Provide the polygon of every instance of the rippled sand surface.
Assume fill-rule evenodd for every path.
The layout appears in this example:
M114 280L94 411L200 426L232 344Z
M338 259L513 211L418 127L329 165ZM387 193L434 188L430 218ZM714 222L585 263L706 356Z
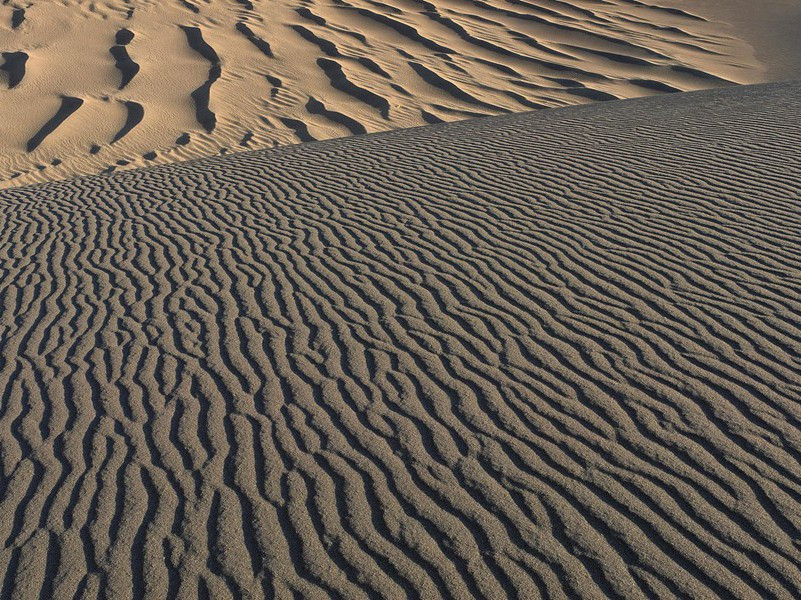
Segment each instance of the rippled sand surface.
M801 84L780 84L681 94L452 123L76 179L0 192L0 597L4 598L508 598L799 598L801 587Z

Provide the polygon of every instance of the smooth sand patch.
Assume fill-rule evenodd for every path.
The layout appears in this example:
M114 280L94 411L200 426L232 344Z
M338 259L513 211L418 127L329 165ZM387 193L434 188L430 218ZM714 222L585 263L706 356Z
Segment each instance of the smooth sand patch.
M731 26L730 35L745 40L754 48L756 57L765 70L764 81L784 81L801 79L801 3L796 0L767 0L759 2L748 0L720 0L700 2L696 0L672 0L663 4L694 11L718 23L726 23Z

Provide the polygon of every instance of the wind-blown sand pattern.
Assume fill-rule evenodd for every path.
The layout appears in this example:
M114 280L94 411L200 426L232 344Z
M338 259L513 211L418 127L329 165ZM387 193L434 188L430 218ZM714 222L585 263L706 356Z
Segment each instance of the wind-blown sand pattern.
M4 187L243 150L541 108L761 81L762 71L749 46L705 18L654 0L349 0L320 3L307 0L184 0L107 2L6 0L0 7L0 113L4 118L0 143L0 186Z
M801 84L781 84L668 96L493 118L255 152L0 192L0 597L42 598L215 597L557 598L656 597L792 598L801 595L801 243Z

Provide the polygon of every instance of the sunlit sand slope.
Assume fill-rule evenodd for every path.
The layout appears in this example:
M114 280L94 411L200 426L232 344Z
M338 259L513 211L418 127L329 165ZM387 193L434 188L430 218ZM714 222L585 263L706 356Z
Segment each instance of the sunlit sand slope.
M752 49L720 23L656 0L335 0L329 3L304 0L27 1L14 0L0 4L0 187L257 148L531 109L762 81Z
M801 84L685 94L463 122L211 159L0 192L0 586L2 598L255 597L427 598L794 597L801 595L801 182Z

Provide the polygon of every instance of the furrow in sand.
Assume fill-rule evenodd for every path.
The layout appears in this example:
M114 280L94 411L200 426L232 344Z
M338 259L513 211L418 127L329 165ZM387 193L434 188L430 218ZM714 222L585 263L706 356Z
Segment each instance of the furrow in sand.
M4 62L0 66L0 70L6 71L8 75L8 88L11 89L17 86L23 79L25 75L26 66L29 56L26 52L19 51L17 52L3 52L2 55Z
M316 45L326 56L335 58L341 56L335 44L318 36L304 26L298 25L293 25L292 29L298 33L302 38Z
M138 125L144 119L144 107L139 103L131 101L126 101L125 104L127 112L126 122L123 126L115 135L111 142L112 144L118 141L124 137Z
M314 98L310 98L306 105L306 110L311 114L320 115L325 117L330 120L346 127L352 134L357 135L366 133L365 127L360 123L354 119L344 114L327 109L322 102Z
M119 89L125 88L140 70L140 65L131 59L128 53L126 46L134 38L134 33L127 29L122 29L116 33L116 45L112 46L109 51L115 60L115 66L121 73L121 80L119 85Z
M801 248L795 235L801 179L798 83L688 94L477 120L244 154L5 191L0 196L0 576L1 595L141 597L189 596L478 597L797 597L801 592L801 355ZM358 134L367 127L316 96L306 97L305 111ZM562 3L548 3L543 18L568 20L579 14ZM309 140L306 123L281 116L284 124ZM195 38L194 48L211 62L215 52Z
M280 120L284 125L292 130L301 142L315 141L315 138L309 133L308 128L304 122L296 119L286 118L282 117Z
M500 112L505 112L501 108L487 103L477 98L466 92L453 83L432 70L417 62L409 61L409 65L415 73L425 81L431 85L440 89L457 99L467 103Z
M434 21L456 33L460 39L479 48L504 56L511 57L523 61L529 58L507 48L471 34L468 30L453 19L442 15L437 9L436 5L424 0L419 0L420 5L424 8L422 14ZM524 37L520 34L516 34L517 38Z
M387 99L373 92L354 83L348 78L340 64L336 61L326 58L317 58L317 63L329 79L332 87L352 96L377 110L385 120L389 118L389 103Z
M34 150L68 118L82 106L84 102L83 99L67 96L61 97L61 103L59 108L55 115L42 126L37 133L29 139L26 146L26 151L31 152Z
M201 86L194 90L191 94L195 107L197 121L207 132L211 132L215 129L217 121L216 115L210 108L210 99L211 87L223 73L219 57L214 49L203 39L202 32L198 27L180 26L186 36L190 47L204 58L211 64L207 79Z
M25 12L26 12L24 8L14 8L12 12L11 19L11 23L12 29L17 29L25 20Z
M379 13L363 8L359 8L355 11L360 15L375 21L383 25L392 29L399 34L423 46L429 50L446 54L454 54L455 50L440 44L422 34L415 28L400 21ZM352 8L351 6L346 4L347 8Z
M271 58L275 57L274 56L269 43L255 34L244 22L238 22L236 25L236 29L241 33L256 47L265 55Z

